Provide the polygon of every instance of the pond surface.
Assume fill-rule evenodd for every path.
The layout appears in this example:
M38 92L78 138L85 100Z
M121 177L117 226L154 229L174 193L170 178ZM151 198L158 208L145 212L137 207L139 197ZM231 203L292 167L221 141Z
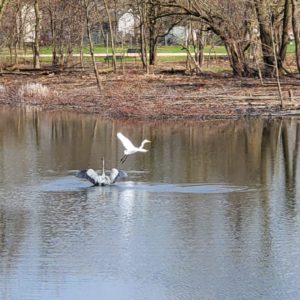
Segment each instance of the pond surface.
M0 108L0 299L19 300L148 299L300 299L300 231L299 198L300 174L299 167L300 119L277 120L220 121L197 123L182 122L174 123L152 123L111 121L83 115L32 110ZM110 187L92 187L89 182L74 177L76 170L90 168L101 169L101 156L106 158L106 168L122 167L128 174L128 178ZM145 138L150 139L149 152L132 156L121 166L119 162L124 149L115 136L119 130L138 144Z

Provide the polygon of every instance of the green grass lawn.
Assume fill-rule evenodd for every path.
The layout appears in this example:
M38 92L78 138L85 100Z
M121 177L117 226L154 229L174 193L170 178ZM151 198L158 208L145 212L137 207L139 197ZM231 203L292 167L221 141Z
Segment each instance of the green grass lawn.
M181 47L182 46L175 45L173 46L159 46L158 49L158 53L186 53L186 50ZM209 53L226 54L226 50L224 46L218 46L210 47L212 46L207 46L204 50L205 53ZM111 54L112 52L110 46L108 49L104 46L97 45L96 47L95 45L95 53L103 53L103 54L107 53L107 52ZM52 53L52 48L50 47L41 47L40 52L42 54L46 54L51 55ZM292 43L288 45L288 53L292 53L295 52L295 45L293 41ZM119 53L127 53L127 50L129 47L120 48L122 47L116 47L116 52ZM2 48L4 49L0 49L0 54L5 55L9 54L8 49ZM87 54L90 52L88 47L84 47L84 53ZM32 52L31 48L27 48L26 54L31 54ZM74 48L73 53L79 53L79 48ZM20 54L22 54L25 52L22 50L20 50ZM138 46L134 46L131 48L138 48Z
M158 48L158 53L186 53L186 49L185 51L181 46L161 46L159 47ZM207 46L204 48L204 52L207 53L212 52L210 53L225 54L227 53L225 47L223 46L218 46L210 47L212 46ZM288 46L287 52L290 53L294 53L295 51L295 43L293 42L291 42Z
M159 47L158 48L158 53L186 53L186 49L185 51L181 46L161 46ZM216 46L213 48L209 46L207 48L206 46L204 51L207 53L212 52L218 53L222 53L226 54L226 52L225 47L221 46ZM97 46L99 45L95 46L95 53L112 53L110 46L108 49L104 46ZM52 49L48 47L42 47L40 52L42 53L40 54L52 54ZM116 52L119 53L127 53L127 49L132 47L126 47L122 48L120 47L116 47ZM86 47L83 52L86 54L90 54L88 53L90 52L88 47ZM79 48L76 48L72 51L75 53L79 53ZM136 49L140 48L138 46L133 46L132 48ZM28 49L28 53L31 53L31 50Z
M186 49L185 51L181 46L161 46L159 47L158 48L158 53L186 53ZM222 53L226 54L226 49L222 46L216 46L213 48L209 46L204 48L206 53L213 52L218 53ZM97 46L99 45L95 46L95 53L112 53L111 48L107 48L104 46ZM40 50L40 54L46 54L51 55L52 53L52 48L50 47L41 47ZM116 47L116 52L119 53L127 53L127 49L132 47ZM10 54L9 53L8 49L4 48L1 48L3 49L0 49L0 54L6 55ZM90 53L89 47L85 47L83 51L86 55ZM31 48L27 48L25 53L29 55L33 53ZM81 49L77 48L73 48L73 53L79 53ZM24 54L24 50L20 50L19 52L20 54ZM138 46L133 46L132 48L136 49L140 48Z
M290 53L294 53L295 51L295 42L293 42L295 41L291 42L288 46L287 52Z
M187 53L182 47L177 45L172 46L162 46L158 47L158 53L168 53L172 54L183 53ZM204 50L204 54L222 54L226 55L226 51L224 46L216 46L212 47L207 45ZM170 55L169 57L159 57L158 59L159 61L174 62L184 61L187 58L184 56L178 57ZM95 47L95 53L103 54L107 53L111 54L111 48L106 48L105 46L97 45ZM40 52L42 54L52 55L52 47L41 47ZM295 53L295 43L293 42L288 45L287 53ZM117 47L116 50L117 53L127 53L128 47L120 48L122 47ZM0 51L0 56L9 55L9 50L3 47ZM32 54L31 48L27 48L26 52L27 56ZM89 48L85 46L84 51L85 54L89 54ZM75 48L73 51L74 55L79 53L79 48ZM20 50L20 55L24 54L24 50ZM100 58L96 60L102 61L105 59ZM138 48L138 46L132 46L132 48ZM47 58L45 61L49 61Z
M159 47L158 48L158 53L186 53L186 50L184 49L180 46L161 46ZM212 46L208 46L204 48L204 52L207 53L211 52L226 54L226 51L224 46L218 46L210 47Z

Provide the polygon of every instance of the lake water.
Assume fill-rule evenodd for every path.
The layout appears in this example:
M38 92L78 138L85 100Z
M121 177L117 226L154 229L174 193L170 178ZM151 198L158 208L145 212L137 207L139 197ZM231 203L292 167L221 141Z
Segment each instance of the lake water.
M143 299L300 299L300 175L299 166L300 120L295 118L283 120L232 120L196 123L182 122L177 123L118 121L103 120L92 116L55 112L42 112L32 109L16 109L0 108L0 299L20 300ZM106 159L106 168L116 167L124 169L129 175L125 180L108 187L92 187L90 183L75 177L76 170L87 168L101 169L101 156ZM119 130L138 145L144 137L150 139L149 152L130 156L122 167L119 162L124 149L115 136Z

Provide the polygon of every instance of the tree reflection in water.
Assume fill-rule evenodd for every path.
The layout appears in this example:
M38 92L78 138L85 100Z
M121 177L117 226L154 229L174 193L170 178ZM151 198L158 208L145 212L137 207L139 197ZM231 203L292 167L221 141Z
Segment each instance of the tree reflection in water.
M85 288L85 278L98 278L100 282L106 278L112 278L119 282L139 282L139 291L158 284L170 295L198 295L200 289L209 298L213 286L215 295L235 299L233 284L238 282L247 296L249 286L259 286L256 297L267 291L281 294L281 286L288 282L292 293L296 286L300 269L294 261L299 255L299 177L300 120L296 118L279 119L230 120L206 122L152 122L103 120L96 117L62 112L43 112L33 109L1 109L0 111L0 166L2 172L0 182L0 275L13 274L20 281L27 279L38 290L32 282L52 282L56 287L76 280L71 289ZM105 157L108 168L117 166L124 149L117 140L116 134L120 129L136 143L146 137L152 141L148 155L136 155L125 162L129 182L108 189L94 188L55 190L54 181L69 183L75 170L101 165L101 158ZM9 277L0 287L8 291L7 298L17 291L14 279ZM18 277L18 269L25 269L35 266L25 279ZM182 192L186 186L199 188L200 193ZM42 190L44 182L53 187L48 190ZM216 288L215 277L219 281ZM52 299L55 292L50 292Z

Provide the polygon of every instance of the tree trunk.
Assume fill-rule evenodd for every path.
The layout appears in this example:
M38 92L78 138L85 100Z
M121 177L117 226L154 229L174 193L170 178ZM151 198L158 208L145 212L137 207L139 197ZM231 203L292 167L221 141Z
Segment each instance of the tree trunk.
M152 31L150 28L149 50L149 64L151 65L155 65L156 61L157 53L157 39L155 37L154 32L150 32Z
M290 0L285 0L284 13L283 21L282 26L282 33L280 49L279 51L278 66L280 73L283 67L283 64L285 60L289 41L289 34L288 32L290 19L291 17L291 5Z
M245 54L245 50L241 47L244 46L237 43L237 42L230 39L223 39L224 44L227 51L231 67L235 76L247 77L251 75L253 76L255 72L254 71L254 70L250 68L247 58Z
M295 50L297 67L299 74L300 72L300 29L298 21L299 10L298 5L298 0L292 0L292 24L295 42Z
M270 26L271 32L272 42L274 58L275 60L275 71L277 86L279 96L281 104L280 105L282 109L283 107L283 98L281 86L279 74L278 63L276 50L275 37L274 31L273 28L273 24L271 24L271 28Z
M264 69L265 75L270 76L274 76L275 70L275 62L273 50L271 31L270 29L271 25L271 20L269 12L268 0L255 0L255 5L257 17L259 24L260 35L262 51L264 65Z
M56 33L56 29L55 22L53 16L52 10L50 9L49 8L50 24L51 28L52 42L52 66L54 66L58 65L57 48Z
M242 60L232 45L225 44L226 49L229 57L231 67L233 71L233 74L237 76L241 76L241 77L245 75Z
M16 24L19 24L16 26L17 44L18 50L20 50L24 47L23 38L23 29L22 18L22 14L20 0L18 0L17 3L16 21Z
M83 51L84 41L84 35L85 29L84 31L84 26L82 26L81 34L80 43L80 65L82 69L84 66L84 55Z
M35 38L33 48L34 51L33 56L33 64L35 69L40 69L40 50L39 46L40 38L40 17L39 4L39 0L35 0L34 4L35 20Z
M141 24L140 29L140 40L141 54L141 58L143 66L144 69L145 67L148 74L148 65L147 48L146 38L145 35L146 35L145 30L145 25L143 24Z
M71 41L70 40L67 46L67 54L66 61L67 67L70 67L72 63L73 49Z
M117 69L116 59L115 50L115 46L114 42L115 38L114 37L114 32L112 24L112 22L108 6L107 1L108 0L103 0L104 2L105 8L107 15L109 23L109 27L111 38L112 57L113 69L115 73Z
M18 43L15 43L14 47L15 46L14 52L15 50L15 56L14 61L15 59L15 63L17 66L19 62L18 51Z
M105 35L102 23L101 24L101 21L99 25L100 29L103 39L103 43L104 45L108 45L108 43L106 35ZM101 38L100 39L101 41Z
M195 69L197 74L199 74L202 72L201 67L202 59L199 50L198 46L200 47L199 35L197 33L197 36L193 35L192 21L188 21L188 32L187 37L185 43L186 44L181 47L187 51L186 68L190 73L193 73ZM192 68L192 65L196 66L194 67L196 68Z
M195 41L197 50L196 55L196 57L195 57L198 62L198 63L201 68L204 62L204 51L205 43L204 28L202 25L200 28L200 32L201 33L197 34L197 40Z
M146 69L146 73L149 74L149 63L147 49L147 28L148 24L146 16L147 16L147 10L146 3L143 1L138 1L138 7L140 19L140 40L141 54L141 58L144 70L145 69Z
M13 64L13 56L12 47L13 47L11 43L10 43L8 47L9 49L10 64Z
M156 61L157 53L158 33L157 26L157 5L156 1L149 1L148 8L149 6L147 17L147 21L149 28L149 64L151 65L155 65Z
M90 21L88 9L88 0L84 0L84 5L86 20L87 31L88 35L90 50L90 52L93 64L94 70L95 75L99 90L101 91L102 90L102 86L99 74L98 73L96 61L94 53L94 45L92 39L91 31L90 26Z

